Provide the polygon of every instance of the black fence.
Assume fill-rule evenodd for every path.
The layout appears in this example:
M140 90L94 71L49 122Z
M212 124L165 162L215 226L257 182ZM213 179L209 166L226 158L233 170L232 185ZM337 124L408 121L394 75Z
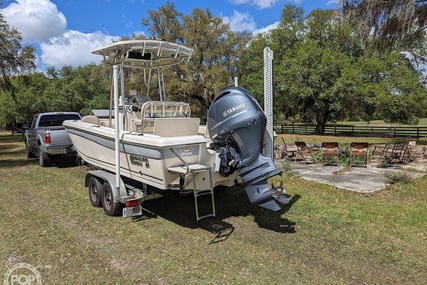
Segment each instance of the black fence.
M401 137L409 137L414 138L417 140L427 137L427 127L398 127L376 126L364 126L342 125L327 125L325 128L325 135L346 136L385 137L390 137L394 138ZM274 131L278 134L301 134L310 135L315 134L315 125L301 124L292 123L292 124L273 125Z

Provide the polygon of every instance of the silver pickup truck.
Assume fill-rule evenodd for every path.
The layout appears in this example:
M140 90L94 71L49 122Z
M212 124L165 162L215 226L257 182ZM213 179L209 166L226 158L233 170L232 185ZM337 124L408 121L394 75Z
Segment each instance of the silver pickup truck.
M71 155L75 154L75 150L74 150L68 133L62 125L64 120L80 120L81 118L80 114L76 112L51 112L49 113L42 113L34 115L28 128L25 132L24 137L25 141L27 158L33 158L38 156L40 166L45 167L50 166L52 161L52 156Z

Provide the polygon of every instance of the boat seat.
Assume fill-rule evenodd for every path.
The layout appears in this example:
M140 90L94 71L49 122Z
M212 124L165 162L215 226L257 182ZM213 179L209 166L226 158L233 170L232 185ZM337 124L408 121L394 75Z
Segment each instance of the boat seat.
M200 118L187 118L158 118L154 120L153 134L156 135L165 137L186 136L194 135L198 135L198 133L200 122Z
M152 118L185 117L190 117L191 111L189 104L184 102L172 101L148 101L143 104L141 108L141 118L144 119Z
M131 129L146 133L152 131L154 127L154 123L157 118L189 118L191 114L190 106L188 103L176 101L146 101L141 107L141 119L132 119L133 124L135 127Z
M100 122L97 116L93 115L85 115L87 116L83 116L82 119L83 122L90 123L96 125L100 125Z

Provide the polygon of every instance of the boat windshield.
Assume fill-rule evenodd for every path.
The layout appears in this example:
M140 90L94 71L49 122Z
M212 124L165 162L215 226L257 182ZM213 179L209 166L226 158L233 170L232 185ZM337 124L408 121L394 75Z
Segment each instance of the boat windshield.
M40 118L39 127L62 126L63 120L79 120L81 119L79 115L77 114L53 114L51 115L44 115Z

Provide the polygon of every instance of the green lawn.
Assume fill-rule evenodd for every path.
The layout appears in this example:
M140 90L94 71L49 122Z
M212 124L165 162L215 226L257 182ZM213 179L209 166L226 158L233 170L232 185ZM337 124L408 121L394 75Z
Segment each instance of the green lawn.
M144 220L105 216L102 209L91 207L83 180L88 168L75 166L70 162L42 169L35 159L26 159L23 143L20 136L11 136L9 132L0 132L0 243L1 273L16 263L29 263L39 270L44 284L425 284L427 277L427 175L403 185L398 184L377 193L369 195L340 190L328 185L305 181L295 176L273 179L282 180L290 195L291 203L278 212L272 212L250 205L244 190L236 187L216 194L217 217L196 222L192 195L175 201L159 199L142 203L148 215Z
M352 125L359 126L401 126L401 127L406 126L408 125L392 124L383 122L385 121L379 120L374 120L369 122L361 121L355 121L337 122L336 124ZM421 118L416 126L424 127L427 126L427 118ZM412 128L415 125L411 125Z

